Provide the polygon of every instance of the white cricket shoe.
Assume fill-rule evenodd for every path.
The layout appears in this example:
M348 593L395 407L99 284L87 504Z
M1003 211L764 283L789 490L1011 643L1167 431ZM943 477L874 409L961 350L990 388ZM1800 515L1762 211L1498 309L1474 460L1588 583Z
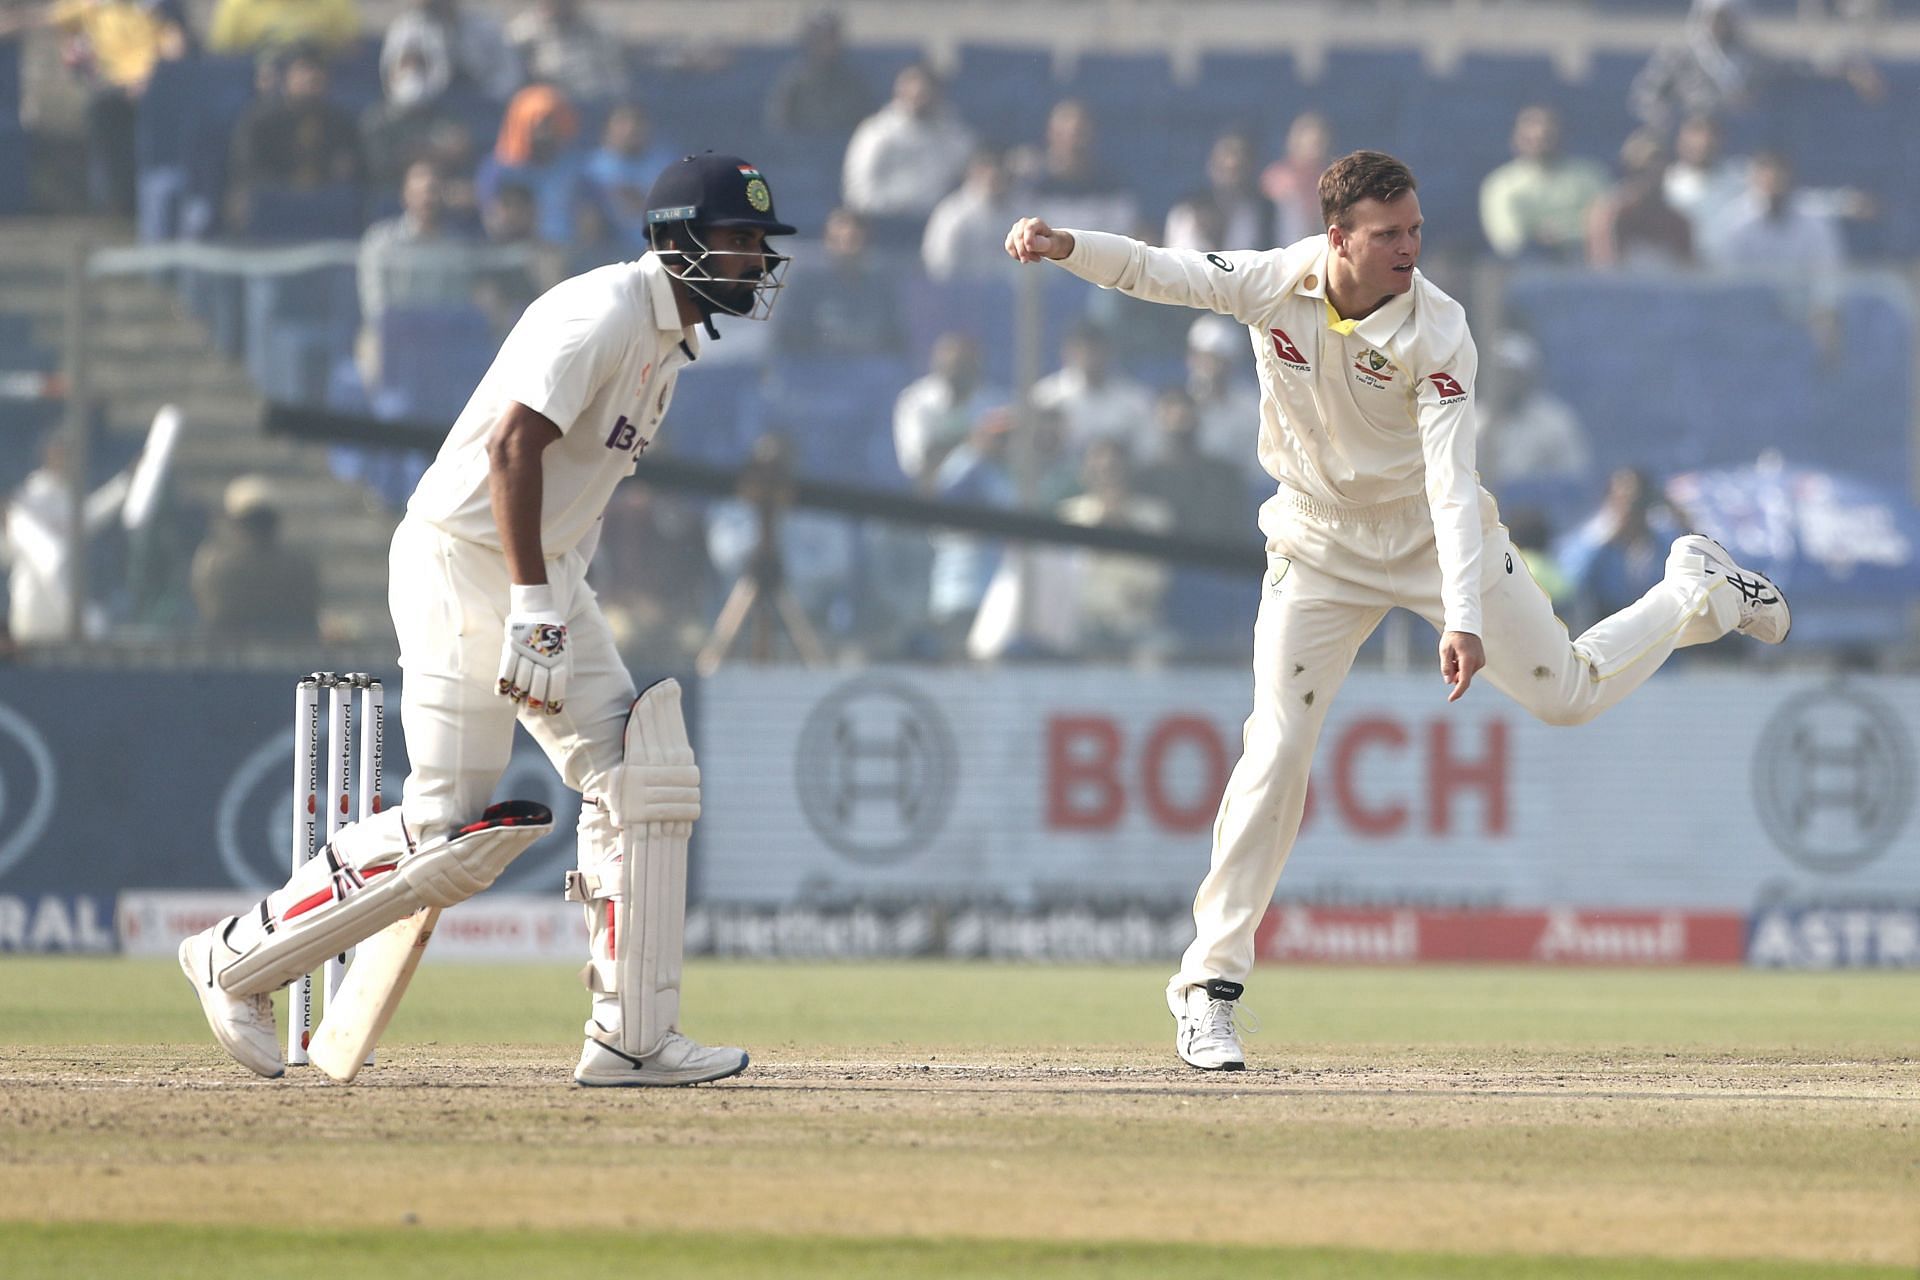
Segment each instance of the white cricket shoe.
M1202 1070L1239 1071L1245 1068L1244 1056L1235 1022L1236 1002L1244 991L1243 984L1214 978L1204 985L1191 985L1169 989L1167 995L1169 1007L1176 1021L1176 1052L1189 1065Z
M178 950L179 965L193 986L216 1040L237 1062L265 1078L279 1078L285 1072L270 994L242 997L231 996L216 981L217 972L239 955L224 941L228 921L224 920L209 929L183 940Z
M1791 614L1783 593L1771 580L1737 564L1723 546L1711 538L1698 534L1689 534L1677 539L1672 545L1667 564L1668 571L1691 570L1709 577L1722 576L1738 593L1739 618L1734 630L1768 644L1778 644L1785 640L1791 628Z
M573 1078L579 1085L591 1087L659 1087L688 1085L724 1079L742 1073L749 1064L749 1055L742 1049L726 1047L706 1047L677 1032L669 1032L662 1046L644 1059L635 1058L593 1036L587 1037Z

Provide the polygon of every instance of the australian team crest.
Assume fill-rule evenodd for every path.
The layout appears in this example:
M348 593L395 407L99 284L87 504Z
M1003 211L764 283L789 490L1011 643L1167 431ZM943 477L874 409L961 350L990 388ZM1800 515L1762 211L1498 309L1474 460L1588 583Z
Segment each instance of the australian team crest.
M1361 352L1356 358L1353 366L1363 384L1377 389L1386 387L1392 380L1395 372L1389 358L1372 348Z
M748 179L745 191L746 198L749 204L756 212L765 213L771 209L770 190L757 169L748 165L740 165L739 172Z

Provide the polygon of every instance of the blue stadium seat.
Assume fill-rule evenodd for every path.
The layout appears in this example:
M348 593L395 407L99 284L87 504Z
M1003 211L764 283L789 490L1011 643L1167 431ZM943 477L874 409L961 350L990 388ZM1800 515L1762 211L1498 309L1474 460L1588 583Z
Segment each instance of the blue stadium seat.
M1636 123L1628 104L1631 85L1649 59L1640 52L1596 52L1591 55L1586 76L1565 85L1553 99L1561 110L1565 148L1570 153L1611 161Z
M367 108L384 99L384 91L380 69L381 39L374 38L359 40L329 62L329 99L358 119Z
M268 398L295 403L318 403L325 398L333 369L340 360L350 356L359 321L356 274L352 267L340 266L293 274L250 278L244 286L247 340L246 358L249 375Z
M1839 309L1846 332L1835 365L1827 365L1812 338L1798 300L1769 285L1527 272L1516 274L1509 289L1508 306L1527 322L1544 353L1548 386L1569 401L1587 424L1599 467L1642 464L1661 472L1750 461L1766 448L1781 449L1791 461L1860 474L1907 474L1913 389L1909 359L1916 323L1907 303L1870 290L1851 290ZM1848 405L1845 431L1814 431L1840 402Z
M452 423L489 366L498 345L486 314L475 306L407 306L392 308L381 317L377 330L383 371L379 386L373 389L374 401L390 416Z
M1397 143L1397 133L1405 104L1414 85L1426 76L1421 51L1411 50L1339 47L1329 50L1321 76L1310 87L1332 122L1342 150L1369 148L1392 151Z
M745 461L751 441L757 434L760 417L757 381L738 369L705 370L698 365L683 372L676 382L674 397L659 444L669 454L725 465L736 465Z
M17 39L0 40L0 120L19 123L22 81L20 62L21 42Z
M969 44L961 46L958 70L950 79L948 93L964 119L984 139L1003 146L1038 138L1046 112L1060 93L1053 74L1053 52L1046 47Z
M24 213L29 206L29 188L28 184L30 139L27 133L11 119L0 118L0 217Z
M258 187L250 190L248 224L241 230L253 239L271 241L306 241L336 239L357 239L365 229L365 191L357 184L335 184L317 189Z
M894 78L906 67L926 60L926 51L918 44L866 44L847 46L846 53L849 61L856 67L874 96L876 106L891 96Z
M1210 51L1202 56L1194 82L1176 92L1176 110L1199 117L1214 128L1225 125L1261 129L1276 147L1293 117L1310 106L1308 89L1303 85L1295 61L1289 52L1237 53Z
M135 145L143 238L158 239L207 234L217 227L233 128L254 96L255 63L247 57L202 57L157 65L136 120Z
M803 473L846 482L888 484L898 472L891 460L893 452L891 425L893 404L912 376L906 363L894 357L881 356L852 359L777 358L766 370L759 430L784 434L792 440L797 469Z
M1478 193L1485 176L1510 158L1510 138L1514 117L1527 95L1482 94L1478 81L1468 79L1464 71L1452 78L1424 78L1411 86L1397 135L1397 152L1414 170L1420 183L1419 194L1426 225L1425 243L1434 248L1482 252L1487 248L1479 220Z

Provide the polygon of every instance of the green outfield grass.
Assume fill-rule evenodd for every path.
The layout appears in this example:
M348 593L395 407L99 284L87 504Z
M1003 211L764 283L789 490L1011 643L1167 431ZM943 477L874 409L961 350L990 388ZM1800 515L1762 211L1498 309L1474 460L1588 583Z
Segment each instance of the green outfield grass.
M1263 1024L1253 1050L1283 1057L1287 1043L1443 1047L1679 1047L1731 1051L1920 1054L1920 977L1902 973L1781 973L1709 968L1647 971L1472 967L1401 969L1299 967L1258 973L1244 1002ZM935 963L807 964L696 962L688 966L683 1007L689 1031L714 1039L766 1047L984 1049L1137 1048L1145 1061L1163 1060L1172 1027L1162 1003L1164 969ZM207 1038L197 1008L171 961L13 957L0 960L0 1044L200 1044ZM572 1043L586 1009L576 970L561 966L445 965L428 960L388 1034L390 1043Z
M1242 1076L1193 1073L1172 1060L1161 969L936 964L691 964L683 1020L695 1036L750 1047L755 1067L738 1081L701 1090L586 1091L568 1082L586 1000L570 968L427 965L362 1085L340 1090L301 1070L278 1082L257 1081L211 1047L192 995L170 960L0 959L0 1277L105 1277L574 1276L611 1269L724 1278L1276 1276L1467 1280L1915 1277L1920 1245L1920 976L1773 974L1740 970L1288 969L1257 974L1247 1001L1264 1025Z
M12 1280L72 1280L78 1276L187 1280L268 1271L278 1280L333 1280L361 1276L400 1280L517 1280L630 1272L677 1277L711 1276L732 1280L881 1280L934 1275L965 1280L1165 1280L1169 1277L1284 1277L1288 1280L1784 1280L1908 1280L1912 1269L1656 1259L1488 1258L1346 1250L1063 1245L1035 1242L920 1241L535 1232L521 1233L318 1232L136 1228L9 1227L0 1223L0 1250Z

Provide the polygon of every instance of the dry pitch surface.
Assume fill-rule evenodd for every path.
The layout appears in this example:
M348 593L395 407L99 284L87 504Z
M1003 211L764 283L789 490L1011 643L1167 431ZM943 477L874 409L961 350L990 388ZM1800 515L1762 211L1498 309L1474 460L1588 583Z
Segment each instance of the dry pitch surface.
M585 1091L568 1084L581 1001L564 972L428 967L378 1064L347 1090L300 1071L280 1083L255 1080L202 1041L190 995L167 964L8 960L0 966L0 1271L8 1275L209 1275L271 1253L276 1274L574 1274L608 1257L669 1274L811 1275L1808 1276L1920 1275L1920 979L1910 975L1294 970L1260 976L1250 998L1268 1026L1251 1044L1255 1070L1231 1077L1191 1072L1171 1058L1157 972L948 966L698 966L688 980L689 1030L754 1048L755 1066L738 1081L693 1090Z

